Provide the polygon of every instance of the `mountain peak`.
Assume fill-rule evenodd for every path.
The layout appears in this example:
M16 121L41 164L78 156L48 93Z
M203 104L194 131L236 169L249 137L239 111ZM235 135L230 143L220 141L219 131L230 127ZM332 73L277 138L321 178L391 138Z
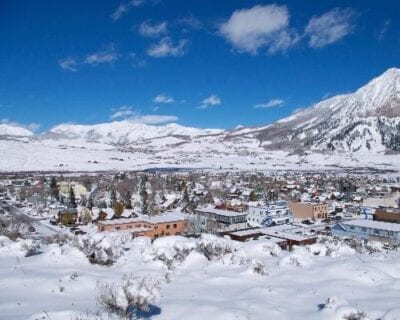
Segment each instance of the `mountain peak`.
M33 135L33 132L23 127L17 125L6 123L0 123L0 136L18 136L22 137L31 136Z

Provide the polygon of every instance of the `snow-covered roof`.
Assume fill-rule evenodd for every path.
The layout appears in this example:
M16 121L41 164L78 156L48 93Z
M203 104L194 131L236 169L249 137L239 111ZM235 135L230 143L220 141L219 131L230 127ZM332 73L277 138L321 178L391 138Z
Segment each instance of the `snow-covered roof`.
M155 216L140 215L140 216L134 218L114 219L115 220L102 221L98 222L104 225L114 225L121 224L145 222L150 224L165 223L179 221L186 220L185 216L183 214L175 213L170 213L166 214Z
M370 228L383 230L396 232L400 232L400 224L378 221L363 219L355 219L357 220L353 220L340 223L340 224L344 225L360 227Z
M231 217L235 217L240 216L247 215L247 213L230 211L226 210L223 210L210 207L205 207L207 208L200 208L196 209L196 211L206 213L210 213L222 216Z

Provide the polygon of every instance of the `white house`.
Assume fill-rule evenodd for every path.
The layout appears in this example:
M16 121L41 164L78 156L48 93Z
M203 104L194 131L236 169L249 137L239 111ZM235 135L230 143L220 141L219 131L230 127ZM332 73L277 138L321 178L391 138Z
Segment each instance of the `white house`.
M270 202L263 206L249 206L247 217L247 221L249 225L253 227L266 226L286 224L293 222L293 218L292 214L289 209L286 201L277 201L275 202Z

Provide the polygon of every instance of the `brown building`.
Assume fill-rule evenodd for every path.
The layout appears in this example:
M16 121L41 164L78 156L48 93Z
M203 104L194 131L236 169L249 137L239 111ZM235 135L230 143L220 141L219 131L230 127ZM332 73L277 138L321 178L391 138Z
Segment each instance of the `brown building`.
M133 237L146 236L155 239L159 237L174 235L182 235L187 231L188 221L181 216L171 214L155 216L141 216L136 218L122 219L118 219L106 221L98 221L98 232L107 231L123 231L132 233Z
M395 223L400 223L400 209L396 208L386 207L380 207L375 210L374 220L379 221Z
M320 219L326 219L328 215L327 203L300 202L289 202L289 208L290 210L293 214L295 218L306 219L313 219L311 220Z

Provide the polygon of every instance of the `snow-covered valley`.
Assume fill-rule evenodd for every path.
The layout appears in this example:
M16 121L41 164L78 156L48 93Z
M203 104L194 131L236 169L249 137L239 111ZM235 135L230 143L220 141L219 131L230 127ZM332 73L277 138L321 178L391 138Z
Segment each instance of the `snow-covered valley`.
M158 288L157 292L146 292L154 299L150 301L157 311L151 319L203 319L212 315L212 319L377 319L394 320L400 317L398 298L400 291L400 251L386 251L379 243L371 243L369 247L356 247L342 241L321 239L317 244L296 248L291 252L283 251L276 245L266 240L239 243L205 234L198 240L179 237L168 237L157 240L152 244L144 237L127 242L121 234L91 235L99 250L104 250L113 255L116 261L112 266L91 265L83 251L83 239L72 239L62 244L42 244L36 254L26 257L26 239L14 243L3 236L0 240L0 260L1 286L0 299L1 319L108 319L113 318L100 306L98 297L103 284L110 283L119 284L125 276L144 279Z

